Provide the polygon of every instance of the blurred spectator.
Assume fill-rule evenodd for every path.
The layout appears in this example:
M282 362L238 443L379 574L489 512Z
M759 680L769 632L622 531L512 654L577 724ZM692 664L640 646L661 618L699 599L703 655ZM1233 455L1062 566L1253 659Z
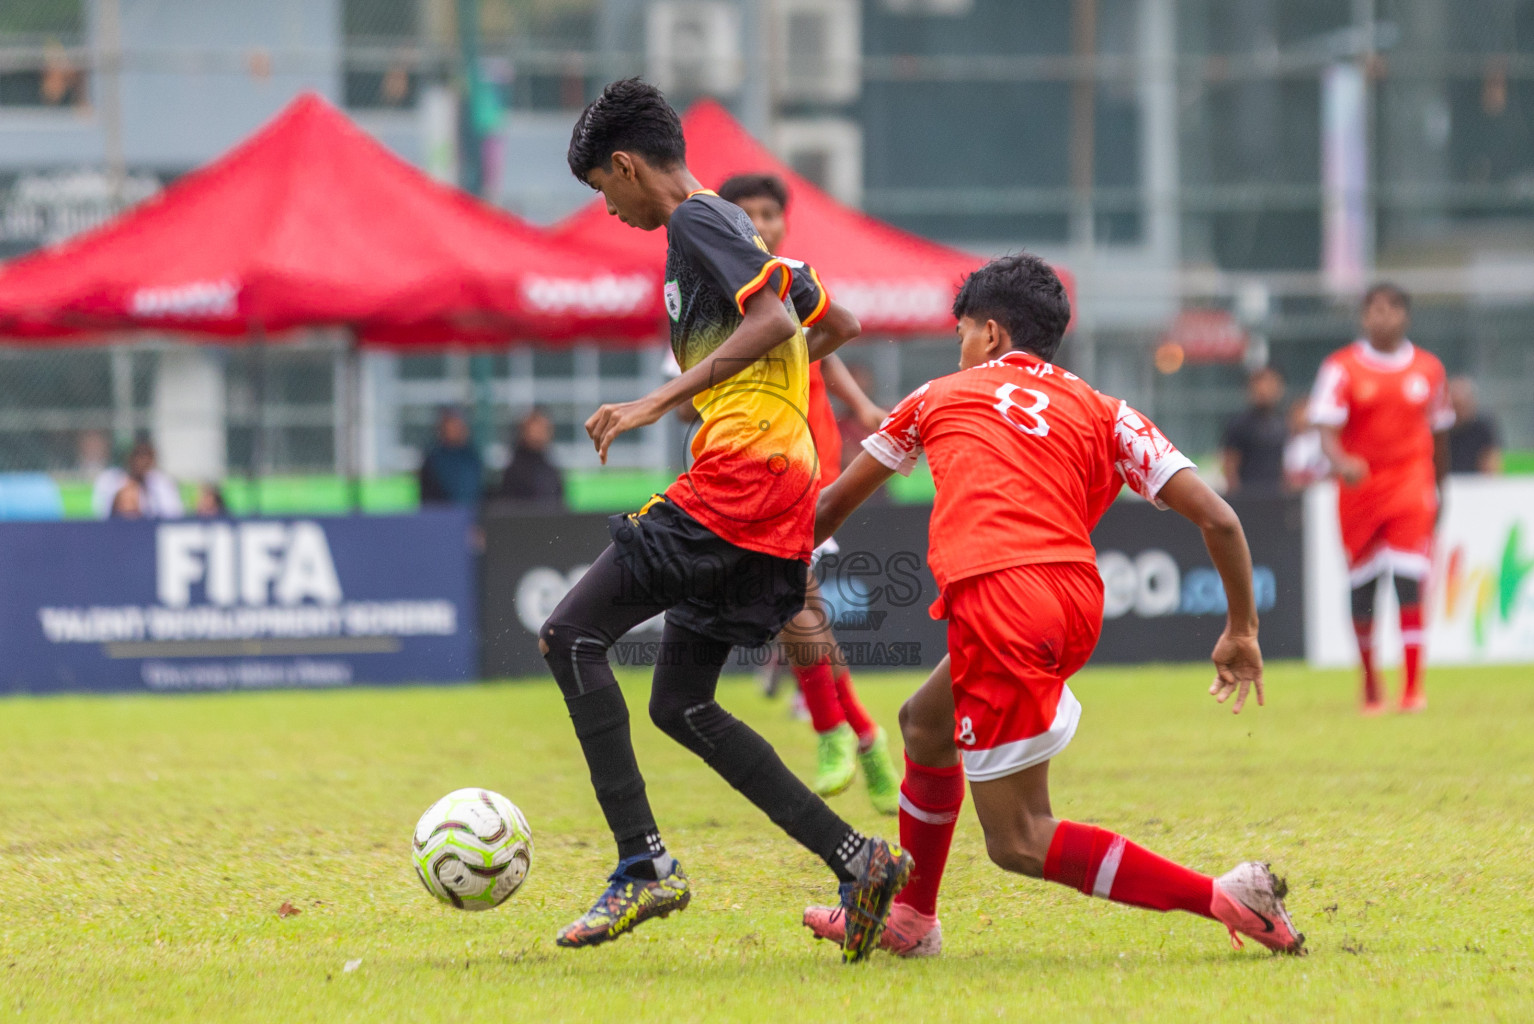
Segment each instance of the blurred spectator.
M1287 491L1298 492L1330 476L1330 465L1322 446L1320 432L1309 420L1308 409L1309 400L1307 395L1301 395L1290 404L1288 419L1289 436L1284 448L1283 459L1284 483Z
M476 506L482 497L484 468L481 456L472 443L468 423L462 412L454 408L445 408L439 414L436 430L436 441L425 453L419 473L420 499L423 504L449 504Z
M144 490L138 482L129 477L118 489L112 499L108 518L115 519L137 520L144 518L143 502Z
M137 502L137 514L131 518L180 518L185 512L177 485L170 476L156 467L157 457L154 445L148 439L140 439L130 451L125 468L110 467L99 475L93 488L93 507L99 519L113 516L119 492L130 482L135 485L136 495L126 500Z
M77 470L82 478L94 479L111 465L111 444L106 434L98 430L86 430L79 434L77 440Z
M561 508L565 505L563 475L549 457L548 450L554 438L554 423L542 409L533 408L519 424L513 454L503 474L499 494L500 498Z
M194 504L194 514L200 518L223 518L228 516L228 509L221 490L216 484L205 482L198 487Z
M1222 442L1222 464L1229 494L1277 494L1283 482L1283 461L1288 429L1280 404L1284 395L1284 379L1273 367L1263 367L1253 372L1248 381L1248 408L1228 423Z
M1480 412L1474 383L1469 377L1454 377L1449 383L1449 398L1455 414L1455 424L1449 431L1450 472L1460 474L1495 474L1501 472L1502 462L1499 434L1495 421L1490 415Z
M836 420L842 438L842 461L844 469L862 451L861 442L876 429L886 413L871 397L876 389L874 374L867 364L847 361L844 365L847 378L845 382L839 376L833 385L833 374L827 373L826 377L829 393L842 403L844 412Z

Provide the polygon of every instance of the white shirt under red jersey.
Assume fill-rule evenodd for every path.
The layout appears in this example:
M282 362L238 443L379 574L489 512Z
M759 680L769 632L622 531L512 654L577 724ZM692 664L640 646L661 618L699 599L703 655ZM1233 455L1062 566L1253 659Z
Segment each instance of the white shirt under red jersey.
M1152 502L1174 473L1193 466L1150 421L1123 402L1099 393L1079 377L1026 352L1012 351L995 360L931 381L905 398L862 446L885 466L907 476L925 450L937 489L929 530L929 561L940 590L957 580L1022 564L1097 561L1088 535L1125 484Z
M1407 342L1389 354L1383 353L1362 339L1328 357L1321 366L1308 411L1315 424L1338 428L1342 449L1367 461L1372 475L1410 463L1419 463L1431 472L1434 450L1433 434L1453 426L1455 416L1448 400L1445 369L1436 356Z

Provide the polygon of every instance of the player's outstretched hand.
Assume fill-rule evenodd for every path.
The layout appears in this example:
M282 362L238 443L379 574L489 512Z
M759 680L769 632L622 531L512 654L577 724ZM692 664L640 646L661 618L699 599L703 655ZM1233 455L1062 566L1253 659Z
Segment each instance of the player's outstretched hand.
M887 416L887 411L871 401L864 404L857 412L857 417L862 427L870 432L877 431Z
M1212 658L1217 670L1217 676L1209 691L1221 704L1232 695L1236 695L1231 712L1238 713L1243 709L1250 691L1254 690L1258 705L1265 704L1262 676L1262 660L1257 636L1235 636L1225 631L1214 648Z
M586 421L585 428L599 455L601 463L605 465L609 447L616 438L624 432L654 423L665 412L645 397L634 401L603 405Z

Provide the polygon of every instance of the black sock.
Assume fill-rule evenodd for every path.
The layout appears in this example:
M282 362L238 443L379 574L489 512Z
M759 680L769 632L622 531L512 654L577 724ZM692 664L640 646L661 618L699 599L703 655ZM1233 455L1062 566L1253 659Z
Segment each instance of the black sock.
M620 859L650 852L658 855L665 852L648 802L644 780L637 766L630 735L628 710L620 687L611 684L581 696L567 698L567 707L585 756L596 795L617 844Z
M859 860L868 838L849 826L836 847L835 854L836 861L830 865L840 881L844 882L856 880L864 866Z

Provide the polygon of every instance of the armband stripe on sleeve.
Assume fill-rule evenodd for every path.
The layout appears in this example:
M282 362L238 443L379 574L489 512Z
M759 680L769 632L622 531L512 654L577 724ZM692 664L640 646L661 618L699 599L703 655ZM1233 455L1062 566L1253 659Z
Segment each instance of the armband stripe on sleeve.
M784 275L784 284L778 291L780 298L787 294L792 271L785 263L775 258L766 261L758 273L735 293L735 302L738 310L744 315L744 302L767 283L774 270L781 270Z
M810 268L810 273L819 290L819 299L814 309L802 322L802 326L809 328L824 317L828 309L830 300L829 295L813 268Z

